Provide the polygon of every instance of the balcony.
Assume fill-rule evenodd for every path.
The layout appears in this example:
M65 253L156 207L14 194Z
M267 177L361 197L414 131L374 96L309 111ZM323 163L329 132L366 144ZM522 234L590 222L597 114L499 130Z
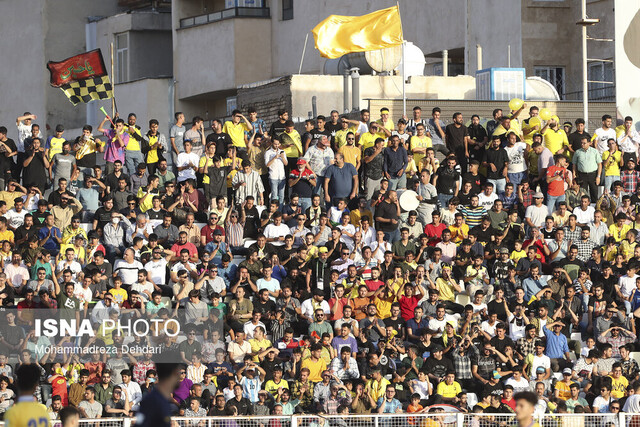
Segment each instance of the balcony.
M220 21L233 18L270 18L270 9L267 7L233 7L216 12L192 17L184 18L180 20L180 28L182 29Z

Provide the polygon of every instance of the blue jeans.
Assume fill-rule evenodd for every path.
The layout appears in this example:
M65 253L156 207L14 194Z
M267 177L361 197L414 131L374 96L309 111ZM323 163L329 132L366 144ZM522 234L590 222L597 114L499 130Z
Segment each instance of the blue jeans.
M487 183L492 183L494 186L494 193L496 194L500 194L504 193L506 184L506 179L504 178L500 178L502 179L487 179Z
M269 179L271 190L270 196L270 200L278 200L281 206L284 202L284 192L285 188L286 180L273 179Z
M322 176L317 176L316 185L314 189L314 194L316 194L320 195L322 201L323 199L324 201L323 193L324 195L324 189L323 191L324 186L324 182L325 178Z
M611 188L614 182L620 180L620 176L605 176L604 181L604 191L611 191Z
M547 206L549 213L549 215L552 215L555 211L555 207L557 203L561 202L566 200L565 194L563 194L559 196L554 196L547 194Z
M449 201L453 198L453 195L447 194L438 194L438 199L441 211L442 210L447 209Z
M390 243L392 244L399 240L400 240L400 233L398 229L393 230L395 231L388 232L384 232L385 239Z
M389 180L389 190L394 190L406 188L406 175L404 174L400 177L399 177L392 175L390 179Z
M514 187L514 190L517 190L517 186L519 186L527 177L527 173L528 172L524 171L523 172L513 173L507 173L510 183L513 183Z
M311 207L312 201L311 203L311 198L307 198L299 197L299 202L298 202L302 209L302 212L306 212L306 209L310 207Z
M138 164L140 163L144 163L144 158L143 154L139 151L125 151L125 165L127 169L127 174L131 175L136 173Z

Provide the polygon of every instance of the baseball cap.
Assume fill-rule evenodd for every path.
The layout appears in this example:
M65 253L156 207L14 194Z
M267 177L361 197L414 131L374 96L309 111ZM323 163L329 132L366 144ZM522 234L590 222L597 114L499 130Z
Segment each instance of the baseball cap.
M540 366L536 369L536 373L545 373L546 371L544 367Z
M215 231L214 229L213 235L222 235L222 231L218 229L216 229Z
M563 370L563 374L567 375L571 375L572 373L572 372L571 368L566 368Z
M318 253L328 253L328 249L325 247L321 247L318 249Z
M501 247L499 252L502 254L508 254L509 252L508 248L503 247L502 249Z
M297 160L296 164L301 165L306 164L306 160L301 158Z
M533 196L533 198L544 198L544 196L542 192L536 192Z

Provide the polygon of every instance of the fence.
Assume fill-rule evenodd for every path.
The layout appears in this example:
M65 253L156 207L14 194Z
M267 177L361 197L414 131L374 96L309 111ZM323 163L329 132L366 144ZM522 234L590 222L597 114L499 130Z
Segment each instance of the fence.
M408 427L510 427L516 424L515 414L484 414L453 412L455 407L447 405L439 405L445 412L414 414L400 413L396 414L330 415L258 416L223 417L172 417L173 427ZM541 427L640 427L640 413L600 413L550 414L537 415L536 420ZM134 418L103 418L101 419L80 419L80 427L134 427ZM53 427L60 427L60 423L56 422ZM4 427L4 423L0 423L0 427Z

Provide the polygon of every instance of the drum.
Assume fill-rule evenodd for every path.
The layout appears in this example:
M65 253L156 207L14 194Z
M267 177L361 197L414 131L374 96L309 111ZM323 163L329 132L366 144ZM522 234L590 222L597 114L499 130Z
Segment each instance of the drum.
M418 207L420 202L417 198L418 194L414 191L410 190L402 190L404 191L398 190L398 198L401 210L407 212L412 210L416 210Z

